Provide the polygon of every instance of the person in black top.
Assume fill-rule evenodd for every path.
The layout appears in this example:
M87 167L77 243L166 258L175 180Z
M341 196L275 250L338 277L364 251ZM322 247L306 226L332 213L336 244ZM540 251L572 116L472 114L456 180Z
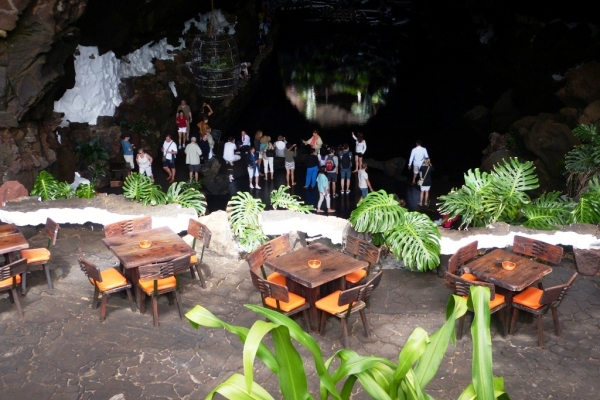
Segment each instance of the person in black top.
M419 179L423 179L423 183L421 185L421 190L420 197L419 206L425 206L429 204L429 192L432 182L432 173L434 169L429 158L426 158L423 163L419 171Z
M316 180L320 164L319 158L316 154L317 150L313 149L311 154L307 157L306 162L307 169L305 185L304 188L308 188L309 187L314 188L316 184Z
M210 153L210 145L208 141L208 134L204 134L198 144L202 152L201 159L201 163L205 163L208 161Z

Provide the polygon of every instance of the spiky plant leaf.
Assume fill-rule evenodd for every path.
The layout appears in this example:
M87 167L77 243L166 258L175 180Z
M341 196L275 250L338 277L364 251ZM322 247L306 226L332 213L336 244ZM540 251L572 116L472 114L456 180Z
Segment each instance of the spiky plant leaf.
M52 200L56 199L59 187L59 183L55 177L46 171L41 171L36 178L33 188L30 194L32 196L39 196L43 201L48 200Z
M571 212L575 205L570 199L562 196L560 192L549 192L542 195L530 203L523 206L523 213L527 221L522 224L528 228L545 230L558 229L559 225L565 225L569 223L571 216Z
M381 233L389 231L393 229L402 221L404 216L408 211L399 204L392 194L388 194L383 190L369 193L358 205L356 209L352 211L349 221L357 232Z
M192 188L183 189L186 184L185 182L174 182L169 188L167 192L167 203L172 204L179 204L184 208L193 208L199 215L203 215L206 210L206 203L204 195L200 192Z
M309 213L313 209L313 205L305 205L303 201L301 201L299 196L291 194L287 192L291 187L282 185L278 189L271 192L270 197L271 204L274 209L279 208L284 208L293 211L305 213Z
M76 194L78 198L82 198L89 199L95 197L96 195L95 189L93 188L91 184L80 184L76 190Z
M437 267L440 263L440 244L441 236L436 225L425 215L417 212L406 212L401 220L390 232L386 234L386 243L397 258L402 259L405 265L412 269L416 269L423 271Z
M123 193L125 198L132 199L140 202L149 196L152 190L153 184L151 179L145 175L133 172L125 180L123 186Z

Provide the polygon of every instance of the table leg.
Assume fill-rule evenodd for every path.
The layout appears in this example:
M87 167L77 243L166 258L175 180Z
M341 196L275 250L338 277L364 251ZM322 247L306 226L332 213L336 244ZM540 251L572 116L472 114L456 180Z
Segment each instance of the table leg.
M138 283L139 279L139 272L138 268L132 268L130 269L124 268L125 277L131 282L134 294L134 298L140 312L141 314L141 308L140 295Z
M310 328L313 332L318 332L319 328L320 317L320 313L315 304L321 297L321 287L310 288L306 287L295 282L288 278L286 278L286 285L289 291L305 298L310 307L307 311L309 316Z

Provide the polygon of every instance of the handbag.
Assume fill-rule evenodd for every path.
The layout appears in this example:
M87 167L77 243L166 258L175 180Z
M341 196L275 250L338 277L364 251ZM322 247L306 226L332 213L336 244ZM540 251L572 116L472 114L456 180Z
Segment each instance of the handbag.
M272 148L268 148L270 149L267 149L265 153L266 153L266 156L270 158L271 157L275 157L275 150Z
M428 167L424 176L420 175L420 177L417 182L418 186L422 186L424 182L424 178L425 178L429 170L429 167Z

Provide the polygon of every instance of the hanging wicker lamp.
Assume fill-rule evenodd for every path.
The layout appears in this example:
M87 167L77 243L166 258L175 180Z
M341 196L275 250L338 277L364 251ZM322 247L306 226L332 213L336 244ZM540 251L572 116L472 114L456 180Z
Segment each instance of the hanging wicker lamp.
M206 33L197 36L194 40L192 47L192 60L190 67L201 96L209 98L221 98L233 95L237 84L240 71L239 55L237 45L233 36L224 32L215 14L213 4L211 14Z

